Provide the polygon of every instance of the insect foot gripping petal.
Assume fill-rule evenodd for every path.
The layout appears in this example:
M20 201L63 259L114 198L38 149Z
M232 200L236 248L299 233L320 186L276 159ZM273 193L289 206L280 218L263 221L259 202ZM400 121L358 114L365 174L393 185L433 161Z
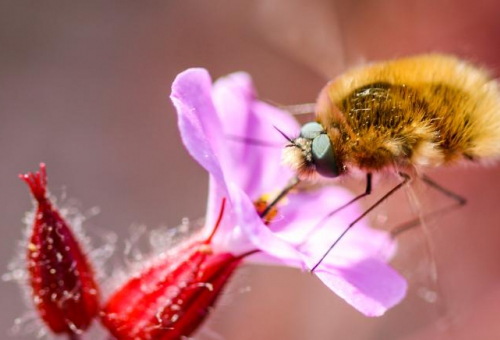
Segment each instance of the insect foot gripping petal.
M32 300L41 318L45 324L53 333L60 334L65 333L72 336L82 333L90 324L98 312L99 302L99 294L98 287L94 279L94 274L86 255L71 228L48 198L45 165L41 163L40 171L18 176L27 183L35 200L36 208L27 246L27 266Z

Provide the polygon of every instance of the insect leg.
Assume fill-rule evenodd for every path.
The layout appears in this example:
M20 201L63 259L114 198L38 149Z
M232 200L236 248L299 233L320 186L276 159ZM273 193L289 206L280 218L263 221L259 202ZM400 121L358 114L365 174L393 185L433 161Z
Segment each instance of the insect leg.
M399 171L399 175L404 179L401 182L389 191L358 217L352 222L349 225L335 241L311 270L312 273L322 262L325 258L335 246L346 234L350 229L370 212L398 190L402 188L406 184L411 180L410 176L404 173L400 172Z
M333 211L329 213L329 214L325 217L328 218L332 216L362 198L371 194L372 190L372 175L371 173L367 173L366 180L366 187L365 192L355 197L351 200Z
M314 114L316 106L316 103L307 103L291 105L283 105L271 100L265 100L263 101L282 110L286 111L295 116L300 115Z
M294 105L280 106L279 108L284 110L292 114L293 115L300 115L311 114L315 113L316 103L306 103L304 104L298 104Z
M467 200L463 197L443 187L425 175L423 175L420 177L425 184L435 189L444 195L453 199L455 203L450 205L428 213L420 217L411 220L391 229L390 233L392 238L396 238L403 233L421 224L421 220L424 219L424 220L430 217L435 217L440 215L454 210L463 206L467 203Z
M305 239L307 239L319 229L322 225L328 221L328 219L340 211L362 198L372 193L372 175L371 173L367 173L366 182L366 187L365 192L355 197L351 200L343 205L334 210L330 212L319 221L310 231L305 237Z
M425 183L430 186L437 190L443 194L455 200L458 204L463 205L465 205L467 201L465 198L443 187L425 175L422 175L421 178L424 182Z

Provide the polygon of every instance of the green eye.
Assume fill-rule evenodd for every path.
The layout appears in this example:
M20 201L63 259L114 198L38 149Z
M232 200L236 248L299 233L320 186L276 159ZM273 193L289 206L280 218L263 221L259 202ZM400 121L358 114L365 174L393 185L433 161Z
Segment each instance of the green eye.
M330 140L326 134L321 134L316 136L313 140L312 145L312 155L313 161L316 167L316 171L323 176L328 177L335 177L339 176L338 165L335 158Z
M300 134L300 137L313 140L315 138L325 131L324 130L323 128L319 123L315 122L309 122L302 126Z

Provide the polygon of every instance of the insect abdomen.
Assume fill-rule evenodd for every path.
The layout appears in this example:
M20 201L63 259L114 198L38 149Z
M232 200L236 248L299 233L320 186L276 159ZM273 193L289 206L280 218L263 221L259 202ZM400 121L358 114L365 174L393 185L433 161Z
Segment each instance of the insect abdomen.
M320 99L318 117L319 122L332 129L341 129L344 145L339 151L344 159L358 167L368 169L379 169L396 163L434 166L451 163L460 159L481 159L498 157L500 153L500 96L496 84L482 71L452 57L437 55L429 55L377 64L350 72L328 85ZM343 117L332 118L331 112L324 112L326 107L334 103ZM321 103L321 98L327 98L330 104Z

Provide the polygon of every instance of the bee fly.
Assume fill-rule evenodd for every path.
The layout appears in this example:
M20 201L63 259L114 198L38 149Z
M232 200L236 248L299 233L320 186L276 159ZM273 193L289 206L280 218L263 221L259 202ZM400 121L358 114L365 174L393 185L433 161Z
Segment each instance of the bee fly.
M339 211L372 192L372 173L394 171L400 176L401 181L352 222L347 227L313 268L313 272L330 251L354 225L387 198L411 181L411 173L418 173L420 168L445 166L463 162L482 163L500 156L500 92L497 84L485 71L455 57L437 54L429 54L374 64L354 69L329 82L320 93L316 106L316 120L303 125L299 137L292 139L287 137L290 143L283 151L283 161L296 172L299 179L310 179L319 176L332 178L346 175L353 169L358 169L366 173L366 191L331 213ZM465 199L442 187L424 175L419 175L425 183L455 200L455 206L465 205ZM417 223L413 221L399 229L400 231Z

